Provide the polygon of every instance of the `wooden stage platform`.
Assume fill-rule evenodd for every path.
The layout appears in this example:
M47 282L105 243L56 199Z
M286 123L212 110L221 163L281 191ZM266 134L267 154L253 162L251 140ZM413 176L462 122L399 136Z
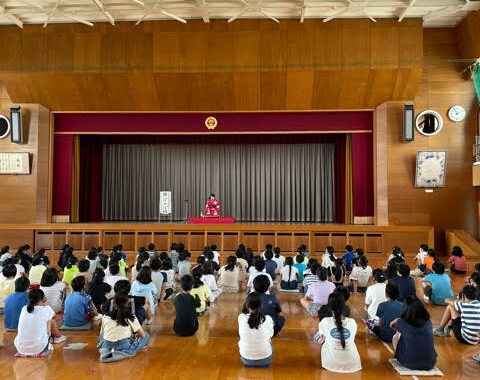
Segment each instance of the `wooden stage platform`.
M188 251L195 257L207 245L216 244L224 259L234 252L240 242L257 252L263 249L267 243L281 247L283 254L292 254L300 244L306 244L312 257L316 257L324 252L326 246L331 245L342 252L345 245L350 244L355 248L363 248L367 254L379 256L387 254L395 244L401 246L405 253L412 255L418 251L419 244L426 243L430 246L434 246L434 228L429 226L383 226L361 225L289 224L274 224L252 223L226 225L222 224L186 224L122 223L58 224L0 224L0 245L8 245L13 249L28 242L35 250L45 248L48 254L55 256L65 243L72 245L77 251L85 252L92 246L101 246L108 251L115 245L121 243L130 258L138 248L153 242L158 251L167 251L172 242L183 243Z
M56 345L53 354L45 358L15 359L13 341L16 333L6 332L3 339L5 347L0 350L2 365L0 379L77 380L84 379L121 380L147 380L151 379L178 380L212 380L249 379L280 380L284 379L373 380L386 379L397 380L416 380L410 376L399 376L388 363L388 359L393 357L391 344L385 345L378 339L366 334L362 318L367 314L363 311L364 295L354 294L348 303L358 326L356 342L361 358L363 371L352 374L337 374L321 369L320 348L313 343L313 337L318 328L318 321L307 317L299 302L300 294L278 294L286 320L286 325L277 337L273 339L274 357L271 369L248 369L243 367L238 356L238 342L237 317L245 297L244 293L230 295L221 295L206 315L200 318L200 328L195 336L187 338L177 337L172 329L175 311L171 302L160 304L152 325L147 328L152 337L147 349L140 351L136 357L121 362L104 364L99 363L96 346L99 329L98 324L90 331L66 332L67 342ZM471 380L478 379L480 366L471 359L471 355L480 352L478 347L458 344L454 338L435 338L435 347L438 354L437 366L444 372L446 380L454 379ZM435 325L439 322L444 307L427 305ZM85 349L76 351L62 349L69 343L89 343ZM452 277L456 294L463 286L463 276ZM419 377L423 380L436 380L432 377Z

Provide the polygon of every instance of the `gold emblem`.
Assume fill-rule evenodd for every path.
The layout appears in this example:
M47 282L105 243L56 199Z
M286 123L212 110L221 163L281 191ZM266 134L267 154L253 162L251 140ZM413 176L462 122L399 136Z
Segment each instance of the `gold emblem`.
M217 119L215 117L211 116L206 118L205 123L206 128L210 130L214 130L217 127L218 123Z

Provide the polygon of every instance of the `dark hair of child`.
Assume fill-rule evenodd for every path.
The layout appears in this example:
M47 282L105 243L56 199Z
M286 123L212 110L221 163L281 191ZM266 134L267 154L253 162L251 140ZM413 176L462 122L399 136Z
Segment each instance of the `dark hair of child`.
M131 283L127 280L122 280L124 279L117 281L114 286L114 293L122 292L129 293L131 288Z
M295 259L298 264L303 263L304 259L304 255L302 254L298 254Z
M392 301L397 300L400 294L399 288L396 284L388 283L387 283L385 292L387 297Z
M261 294L257 292L252 292L247 296L246 303L246 307L250 315L249 314L248 324L251 329L258 329L260 325L264 322L266 318L262 311L263 307L263 302Z
M2 273L5 278L10 278L15 277L17 273L17 269L15 265L14 264L10 264L3 267Z
M476 299L476 289L474 286L470 285L465 285L463 288L461 293L466 300L472 301Z
M42 265L43 263L43 258L44 257L40 256L35 255L33 258L32 263L33 266Z
M289 266L288 285L289 284L291 283L290 279L293 263L293 258L291 257L286 257L285 262L285 266Z
M337 293L333 292L333 293L329 295L328 302L329 307L332 311L334 319L340 338L341 345L344 350L346 345L344 329L342 321L342 314L344 310L345 306L345 300L343 296Z
M71 269L73 265L77 264L78 260L75 256L71 255L73 256L70 256L67 262L67 266L65 266L69 269Z
M99 254L98 257L99 263L100 265L104 270L108 268L108 256L105 254Z
M264 255L265 257L265 259L270 260L272 260L274 255L273 256L273 252L271 250L267 250L269 251L266 251Z
M184 275L180 280L181 287L183 291L187 292L191 291L194 283L194 280L192 276L190 275Z
M275 258L279 258L280 256L281 251L279 247L275 247L273 250L273 251Z
M198 288L202 286L203 284L203 282L201 280L203 273L202 269L199 267L197 267L193 269L191 273L193 278L193 288Z
M429 251L428 250L428 245L424 243L422 244L420 244L419 248L423 250L425 252Z
M23 276L22 276L15 280L15 292L26 292L30 285L30 283L29 279Z
M350 296L350 291L347 287L343 286L337 286L339 287L335 288L334 293L338 293L339 294L344 298L345 302L349 300Z
M350 245L346 245L345 248L346 252L353 252L353 247Z
M119 274L120 272L120 268L118 263L115 262L110 265L109 266L110 274L113 276L115 276Z
M410 268L407 264L403 262L403 263L398 264L398 273L403 277L408 277L410 274Z
M435 260L436 258L436 254L434 250L433 249L429 249L427 252L428 256L433 257Z
M148 253L146 251L139 254L137 260L135 267L135 268L137 271L138 272L142 268L144 263L149 260L150 257Z
M237 260L236 256L229 256L227 259L227 263L225 267L226 272L227 271L231 271L233 272L235 268L237 261Z
M171 243L170 248L171 251L175 251L177 248L177 244L175 243Z
M185 261L187 258L186 252L184 251L183 251L179 253L178 258L179 261Z
M98 268L94 271L92 278L92 279L87 289L86 293L91 295L97 287L98 288L103 282L105 277L105 273L102 269Z
M253 263L254 267L258 272L262 272L265 268L265 263L263 259L259 256L258 256L254 258Z
M358 261L359 266L360 266L364 269L366 268L368 264L368 260L365 256L361 256Z
M217 246L214 244L213 243L210 247L212 251L216 251L217 250Z
M140 269L140 270L137 277L137 281L138 281L141 283L146 285L152 282L152 280L151 275L152 271L150 267L145 266Z
M150 251L154 251L155 247L155 245L153 243L149 243L147 247L148 250Z
M327 268L320 266L317 270L316 274L320 281L326 281L328 278L328 272Z
M96 249L92 247L91 249L90 247L89 253L88 251L87 258L90 260L94 260L98 257L98 253Z
M162 263L162 270L169 270L173 268L172 260L170 258L166 258Z
M32 313L34 311L34 307L40 303L44 298L44 292L40 289L36 288L38 289L32 289L28 294L28 300L27 311L28 313Z
M197 264L202 265L204 264L206 260L205 256L198 256L196 262L197 260Z
M406 322L412 326L417 327L422 327L426 321L430 320L430 316L423 303L414 295L410 295L405 298L404 303L403 309L401 317Z
M452 255L455 256L459 257L463 257L463 252L461 248L462 247L456 246L454 246L452 250Z
M116 321L118 325L125 326L129 326L129 321L132 322L134 321L135 317L129 305L129 296L123 292L119 292L115 294L113 301L115 306L106 314L112 319Z
M373 276L376 283L384 283L386 279L385 277L385 273L382 269L378 269L378 268L373 271Z
M161 266L161 260L157 257L152 258L152 259L150 263L150 267L152 271L156 271L160 270Z
M176 246L176 252L179 253L183 252L185 248L183 243L178 243Z
M209 261L208 261L204 263L203 268L203 273L206 275L213 275L214 273L214 267L213 262Z
M79 272L83 273L88 271L90 267L90 263L87 259L83 259L79 261L77 267L78 265Z
M273 247L272 244L268 243L267 245L266 243L265 250L265 251L272 250Z
M445 266L438 260L434 262L432 266L432 269L435 274L439 274L440 275L445 273Z
M80 292L84 290L85 286L85 277L83 276L78 276L72 279L71 285L74 292Z
M345 274L345 268L343 260L340 258L339 258L335 260L334 272L335 276L335 282L340 282Z
M270 286L270 282L267 276L265 275L259 275L254 278L253 283L253 287L256 292L262 293L266 293L268 290Z
M58 280L58 273L56 269L54 268L48 268L43 272L40 284L43 287L49 287L54 285Z

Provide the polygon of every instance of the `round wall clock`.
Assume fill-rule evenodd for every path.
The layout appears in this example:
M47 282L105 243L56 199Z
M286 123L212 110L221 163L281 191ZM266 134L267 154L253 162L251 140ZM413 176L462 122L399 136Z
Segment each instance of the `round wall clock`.
M448 111L448 116L450 120L454 122L458 122L463 121L466 115L466 111L465 110L462 106L458 105L453 105Z
M0 139L7 137L10 132L10 123L9 119L5 116L4 115L0 115Z

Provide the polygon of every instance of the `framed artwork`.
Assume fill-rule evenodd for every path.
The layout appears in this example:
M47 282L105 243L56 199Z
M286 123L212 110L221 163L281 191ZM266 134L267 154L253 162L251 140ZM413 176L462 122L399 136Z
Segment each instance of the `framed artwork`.
M417 154L416 166L415 187L420 188L438 188L445 187L446 167L446 163L447 151L418 151Z

